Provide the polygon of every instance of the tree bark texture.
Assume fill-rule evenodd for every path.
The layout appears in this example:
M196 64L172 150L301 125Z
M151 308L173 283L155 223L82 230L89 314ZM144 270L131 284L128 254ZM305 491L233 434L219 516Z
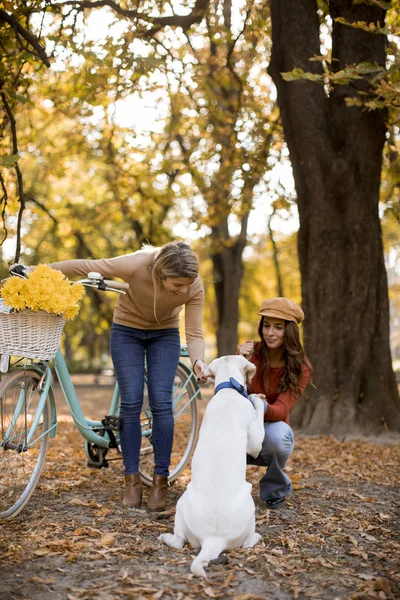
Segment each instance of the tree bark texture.
M248 214L242 220L242 234L235 238L229 238L227 217L221 219L219 226L212 228L211 238L213 243L211 254L212 259L217 311L217 327L216 336L218 356L234 354L237 350L238 344L238 335L237 326L239 319L239 298L241 285L243 277L243 267L242 256L246 243L246 233Z
M400 430L399 398L390 356L388 291L378 207L383 145L385 141L385 115L383 111L364 111L359 107L346 107L345 97L354 96L360 89L369 90L366 83L337 86L328 93L321 84L305 80L286 83L280 74L298 67L307 72L322 73L321 62L310 62L309 58L320 54L319 21L316 0L271 0L272 38L272 54L269 72L276 84L282 121L292 163L297 194L300 223L298 246L302 285L305 348L314 368L314 385L293 411L292 424L308 433L371 434L386 429ZM333 22L332 41L332 68L336 70L362 62L385 64L385 38L335 22L334 18L343 17L350 22L384 23L385 11L375 5L353 4L351 0L338 0L328 3Z

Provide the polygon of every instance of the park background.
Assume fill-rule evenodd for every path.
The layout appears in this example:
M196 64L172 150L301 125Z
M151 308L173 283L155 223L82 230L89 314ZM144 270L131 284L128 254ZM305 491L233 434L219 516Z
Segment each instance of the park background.
M270 600L306 599L393 600L400 594L398 570L398 482L400 411L395 373L400 359L400 292L399 1L370 0L197 0L190 2L151 0L5 0L0 1L0 140L1 278L8 276L8 262L31 264L74 258L100 258L136 251L145 242L158 246L174 238L188 239L199 256L206 295L204 322L208 357L235 352L238 342L256 336L258 306L262 299L283 294L302 304L306 317L302 333L306 350L314 366L314 384L293 415L297 447L287 467L294 484L294 494L283 511L267 511L258 497L259 467L248 468L263 544L229 553L220 564L209 566L210 581L200 582L187 575L193 550L171 551L158 544L157 535L172 528L175 504L190 478L190 470L171 489L168 511L159 518L142 509L128 515L121 503L121 463L99 472L87 469L83 444L62 399L58 397L59 426L40 485L25 511L0 527L0 564L3 598L79 600L128 598ZM75 373L100 373L109 368L108 337L115 297L88 291L78 318L66 326L62 346ZM85 413L100 410L107 390L98 384L80 387ZM198 406L203 413L210 389Z
M8 262L35 264L67 259L109 257L136 251L144 242L157 246L176 238L188 239L199 256L206 293L204 328L208 346L206 358L235 352L239 342L256 337L258 304L265 298L284 295L302 304L306 317L303 329L305 349L314 367L314 387L293 418L308 433L378 432L400 429L399 397L392 362L400 360L399 126L399 2L383 3L376 0L332 2L198 1L194 3L28 0L1 2L2 53L0 70L2 172L0 181L2 214L1 277L6 276ZM73 371L97 371L110 366L108 340L114 298L88 292L78 319L65 327L64 350Z

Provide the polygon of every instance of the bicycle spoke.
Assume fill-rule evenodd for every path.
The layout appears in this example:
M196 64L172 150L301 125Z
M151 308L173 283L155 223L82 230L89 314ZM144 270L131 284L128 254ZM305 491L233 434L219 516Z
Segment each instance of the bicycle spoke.
M44 463L49 432L49 419L48 402L40 402L40 394L36 389L41 376L34 372L26 372L22 370L10 374L3 379L0 388L0 429L1 433L0 446L0 517L5 518L16 515L24 506L33 492L39 478Z

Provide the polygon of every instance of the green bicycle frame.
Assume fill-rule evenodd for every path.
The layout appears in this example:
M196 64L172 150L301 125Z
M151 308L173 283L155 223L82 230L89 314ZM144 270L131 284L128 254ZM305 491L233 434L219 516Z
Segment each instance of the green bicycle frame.
M59 348L53 360L54 366L64 395L72 416L78 429L83 437L88 441L100 447L108 448L110 441L108 437L104 437L96 433L93 428L97 427L101 429L104 427L100 421L92 421L85 418L83 413L70 376L69 371L62 353ZM113 402L116 404L118 395L114 392Z
M86 418L83 413L64 357L59 348L53 360L54 367L66 401L77 428L83 437L89 442L103 448L109 448L110 440L101 421L97 421ZM44 373L43 390L41 394L41 398L35 421L30 429L29 438L33 435L42 412L47 398L51 389L52 377L52 372L50 366L46 365ZM187 374L187 379L182 388L179 396L174 399L174 405L179 401L194 375L187 366L181 363L181 365ZM116 415L117 413L119 398L119 387L117 382L113 394L109 414ZM50 397L51 413L51 430L52 438L55 434L56 419L55 410L54 399ZM187 407L200 393L199 387L195 393L180 410L180 415ZM183 347L181 351L181 357L188 356L187 348ZM143 432L143 435L148 436L153 432L150 428ZM104 430L104 436L96 433L95 429Z

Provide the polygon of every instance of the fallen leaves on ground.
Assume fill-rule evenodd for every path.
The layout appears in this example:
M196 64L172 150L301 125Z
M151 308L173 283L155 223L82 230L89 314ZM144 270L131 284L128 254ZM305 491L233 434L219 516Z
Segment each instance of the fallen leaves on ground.
M172 531L176 502L184 490L184 483L178 481L171 488L166 512L153 514L144 508L128 510L122 506L122 466L120 462L110 462L110 468L95 472L87 468L82 440L71 422L65 420L60 423L56 438L51 441L46 468L39 485L27 508L17 518L0 523L1 597L5 600L68 600L111 599L194 600L203 599L260 600L324 599L339 600L393 600L400 595L398 524L395 519L398 502L398 472L400 445L357 440L340 441L330 437L308 438L296 436L296 447L287 471L293 482L294 492L283 510L269 511L258 497L258 484L263 468L248 467L248 479L253 483L257 528L264 540L252 549L242 548L229 552L223 560L215 561L207 567L208 581L199 580L190 573L190 564L196 552L188 546L176 552L157 540L160 533Z

